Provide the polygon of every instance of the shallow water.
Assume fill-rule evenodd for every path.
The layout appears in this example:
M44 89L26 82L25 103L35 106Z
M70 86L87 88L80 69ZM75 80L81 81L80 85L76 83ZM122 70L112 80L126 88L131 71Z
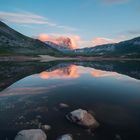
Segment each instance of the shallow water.
M16 134L19 130L31 128L38 128L39 124L46 124L51 125L52 129L48 133L48 140L54 140L62 134L71 133L75 140L93 140L91 139L100 140L125 140L140 139L140 89L140 67L139 62L132 61L114 62L103 62L64 62L42 63L33 63L21 65L18 67L19 64L8 64L4 63L0 67L2 77L4 73L4 70L11 79L8 86L7 80L6 82L8 87L3 88L0 94L0 140L13 140ZM90 133L85 129L73 124L66 120L65 115L69 112L79 108L85 109L92 113L100 124L100 127ZM62 103L67 104L68 108L63 108L59 105ZM20 67L20 72L13 72L14 70L18 71ZM6 81L3 80L0 82L4 83ZM19 80L15 82L15 78Z

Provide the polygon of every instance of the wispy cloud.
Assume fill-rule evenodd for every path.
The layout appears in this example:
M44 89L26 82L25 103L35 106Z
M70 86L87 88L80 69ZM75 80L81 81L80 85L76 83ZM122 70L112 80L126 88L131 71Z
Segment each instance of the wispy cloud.
M96 37L96 38L91 39L93 40L84 40L82 39L78 40L79 47L80 45L82 48L87 47L94 47L100 45L114 43L119 42L117 40L108 38L100 37Z
M15 12L8 12L0 11L0 19L4 20L4 21L16 23L29 24L48 24L53 26L54 24L48 22L48 20L44 17L37 15L27 12L19 12L21 13Z
M130 30L126 31L118 32L114 37L116 41L117 42L118 42L131 39L136 37L140 36L140 29L136 29L134 30Z
M60 25L56 23L50 22L46 17L38 15L33 13L20 11L21 12L10 12L0 11L0 20L13 23L20 24L38 24L47 25L52 27L56 27L57 28L66 30L70 31L74 31L76 30L75 28L63 25Z
M100 37L96 37L98 38L94 38L92 41L94 46L99 45L108 44L116 42L112 39Z
M130 30L126 32L128 35L140 35L140 29L138 30Z

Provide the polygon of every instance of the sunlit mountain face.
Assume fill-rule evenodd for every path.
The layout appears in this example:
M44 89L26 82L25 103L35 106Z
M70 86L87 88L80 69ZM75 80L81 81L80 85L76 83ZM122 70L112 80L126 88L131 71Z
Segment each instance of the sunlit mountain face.
M78 36L74 36L70 37L64 36L57 37L51 36L44 34L40 34L38 38L40 40L46 43L47 44L51 45L51 46L56 48L59 49L66 49L71 50L79 48L78 47L77 40L79 40L79 37Z

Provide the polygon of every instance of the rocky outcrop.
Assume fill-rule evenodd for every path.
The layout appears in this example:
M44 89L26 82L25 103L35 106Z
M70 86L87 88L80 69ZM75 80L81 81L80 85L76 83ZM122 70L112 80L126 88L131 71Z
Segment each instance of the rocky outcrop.
M41 125L41 129L45 131L46 132L50 130L51 130L51 126L49 125Z
M15 138L15 140L47 140L47 137L45 133L40 129L31 129L29 130L23 130L19 132Z
M88 128L96 128L100 125L99 124L94 117L95 116L93 116L85 110L81 109L77 109L79 110L75 110L71 112L67 115L66 116L67 119L72 122L81 126Z

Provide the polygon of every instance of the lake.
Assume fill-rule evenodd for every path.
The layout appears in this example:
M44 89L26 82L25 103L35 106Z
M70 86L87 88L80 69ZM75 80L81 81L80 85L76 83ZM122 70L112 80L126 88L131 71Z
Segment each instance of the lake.
M47 124L51 126L51 130L47 134L49 140L54 140L59 136L66 133L72 134L75 140L135 140L140 139L140 67L140 61L93 61L89 62L73 61L57 61L55 62L0 62L0 91L1 89L0 98L0 140L13 140L18 131L31 128L37 128L41 124ZM79 108L87 110L92 113L100 124L100 126L91 133L87 130L68 121L65 117L66 114L74 110ZM68 107L62 107L61 104L66 104Z

